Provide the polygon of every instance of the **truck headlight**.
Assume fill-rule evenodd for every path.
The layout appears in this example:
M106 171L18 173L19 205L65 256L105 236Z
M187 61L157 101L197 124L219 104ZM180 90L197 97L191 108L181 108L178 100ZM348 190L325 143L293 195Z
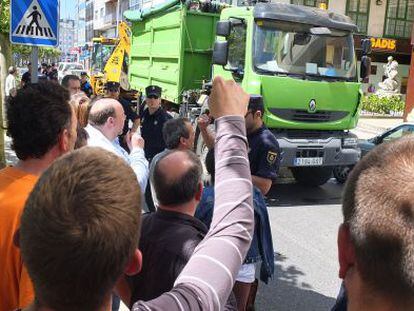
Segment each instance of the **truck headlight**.
M348 138L343 138L342 143L343 148L356 148L358 143L358 139L355 137L346 137Z

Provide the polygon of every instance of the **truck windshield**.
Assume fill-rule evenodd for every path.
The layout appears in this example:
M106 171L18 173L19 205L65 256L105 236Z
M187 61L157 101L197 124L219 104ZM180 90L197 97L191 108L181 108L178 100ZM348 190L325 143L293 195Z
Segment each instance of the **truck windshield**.
M278 74L296 76L303 78L343 80L356 81L356 66L352 34L349 32L330 29L330 34L316 35L311 33L312 25L284 22L280 22L257 20L255 28L253 60L255 70L260 73L273 75Z

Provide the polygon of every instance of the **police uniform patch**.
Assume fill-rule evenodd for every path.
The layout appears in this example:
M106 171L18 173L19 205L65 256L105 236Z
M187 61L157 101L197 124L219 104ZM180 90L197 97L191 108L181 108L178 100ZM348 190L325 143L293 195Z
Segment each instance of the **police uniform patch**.
M277 152L272 151L268 151L267 158L268 163L272 165L273 164L274 164L277 158L278 154Z

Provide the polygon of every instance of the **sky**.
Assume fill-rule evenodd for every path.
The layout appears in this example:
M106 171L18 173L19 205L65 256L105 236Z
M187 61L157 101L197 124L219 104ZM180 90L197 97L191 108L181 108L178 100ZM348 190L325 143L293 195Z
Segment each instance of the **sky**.
M77 1L75 0L60 0L60 18L63 19L71 18L74 19L77 13L76 12Z

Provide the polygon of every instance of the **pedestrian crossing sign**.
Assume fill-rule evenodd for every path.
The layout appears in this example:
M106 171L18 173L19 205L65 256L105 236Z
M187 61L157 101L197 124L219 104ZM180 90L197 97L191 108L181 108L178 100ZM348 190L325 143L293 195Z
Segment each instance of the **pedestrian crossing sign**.
M58 32L59 10L59 0L12 0L10 8L11 23L10 24L10 41L15 44L20 44L34 46L52 46L56 47L58 44Z

